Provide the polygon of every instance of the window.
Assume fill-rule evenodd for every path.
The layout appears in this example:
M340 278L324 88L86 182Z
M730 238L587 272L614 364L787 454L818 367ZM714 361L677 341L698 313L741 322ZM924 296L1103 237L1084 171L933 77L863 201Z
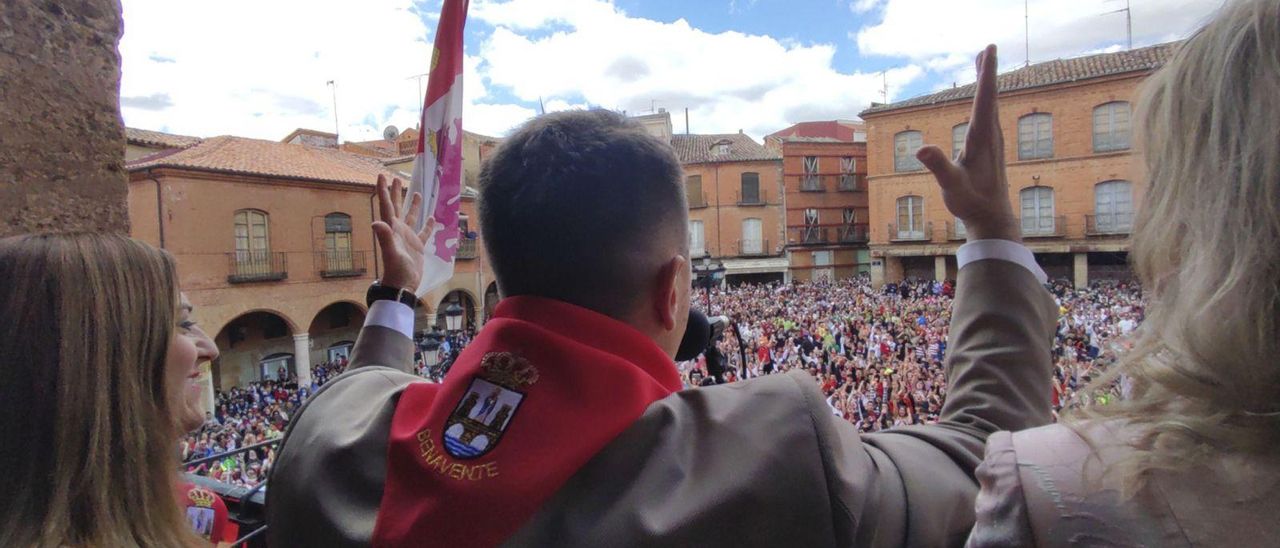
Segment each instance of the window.
M857 229L857 221L856 210L853 208L844 208L842 211L842 217L843 225L841 228L841 242L861 241L861 235Z
M804 210L804 232L802 236L803 243L817 243L825 241L825 237L820 226L820 214L818 209L814 208L809 208Z
M1126 150L1130 148L1130 103L1121 101L1116 101L1097 106L1093 111L1093 148L1095 152Z
M819 159L815 156L804 156L804 175L802 179L801 191L821 191L823 190L819 173Z
M686 187L687 199L689 207L694 208L706 207L706 201L702 190L701 179L701 175L691 175L686 178Z
M1024 188L1020 193L1021 209L1021 227L1023 235L1034 236L1055 235L1054 200L1054 192L1052 188L1043 186Z
M923 145L922 133L918 131L903 131L894 136L894 164L896 172L923 170L923 165L916 159L915 154Z
M925 236L923 214L923 198L919 196L905 196L897 199L897 224L895 238L901 240L923 240Z
M1047 113L1037 113L1024 116L1018 121L1019 160L1026 160L1053 157L1052 115Z
M742 242L740 252L743 255L755 255L762 254L764 250L764 244L762 234L762 221L758 218L748 218L743 220L742 225Z
M730 154L730 148L731 142L726 140L715 143L712 148L712 154L718 156L725 156Z
M851 156L846 156L841 158L841 173L839 185L839 190L844 191L857 191L856 170L856 159Z
M818 251L812 252L812 263L814 267L812 274L812 281L830 281L834 279L834 271L832 267L832 251Z
M969 123L965 122L954 126L952 130L952 158L957 160L964 149Z
M237 262L261 261L266 262L270 253L268 221L268 215L263 211L246 209L237 211L234 216L235 250L237 254Z
M1094 230L1098 233L1127 233L1131 230L1133 213L1131 185L1128 181L1117 180L1100 183L1095 187L1095 221Z
M741 185L740 202L744 204L758 204L763 203L760 192L759 173L747 172L741 175Z
M691 258L695 258L700 257L706 254L704 235L704 225L702 220L691 220L689 222L690 254Z
M957 216L954 220L954 231L952 235L953 239L963 239L967 238L967 230L962 220L961 221Z
M323 266L324 271L347 271L352 270L353 263L351 239L352 233L351 216L341 213L331 213L324 218L325 232Z

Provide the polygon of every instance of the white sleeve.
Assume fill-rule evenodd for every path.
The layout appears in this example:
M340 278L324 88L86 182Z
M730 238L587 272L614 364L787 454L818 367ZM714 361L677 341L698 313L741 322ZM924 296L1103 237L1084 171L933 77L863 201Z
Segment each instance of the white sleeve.
M969 263L980 260L991 259L1008 261L1021 265L1034 275L1040 283L1047 283L1047 276L1040 266L1036 263L1033 253L1025 246L1014 241L999 239L985 239L967 242L957 250L957 267L962 268Z
M389 300L378 300L371 305L366 316L364 326L380 326L394 330L411 339L413 338L414 315L412 308L400 302Z

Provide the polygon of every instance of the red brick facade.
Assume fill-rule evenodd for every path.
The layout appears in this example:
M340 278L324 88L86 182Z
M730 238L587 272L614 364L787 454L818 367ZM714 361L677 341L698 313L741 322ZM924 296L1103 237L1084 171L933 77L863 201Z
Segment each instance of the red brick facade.
M868 269L867 234L870 220L868 206L867 179L867 144L862 142L842 141L826 138L788 138L781 141L783 156L783 177L786 190L786 241L791 279L810 280L816 278L845 278Z

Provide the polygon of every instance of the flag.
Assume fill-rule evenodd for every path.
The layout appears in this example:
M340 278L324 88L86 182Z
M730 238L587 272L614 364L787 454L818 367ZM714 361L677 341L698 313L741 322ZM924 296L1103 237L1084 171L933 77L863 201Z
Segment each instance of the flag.
M428 79L428 86L419 128L420 132L410 190L422 194L425 213L418 221L414 229L422 230L428 216L435 218L436 229L427 242L421 282L415 292L420 297L449 280L453 273L455 255L463 235L459 233L458 221L462 186L463 34L469 0L444 0L435 38Z

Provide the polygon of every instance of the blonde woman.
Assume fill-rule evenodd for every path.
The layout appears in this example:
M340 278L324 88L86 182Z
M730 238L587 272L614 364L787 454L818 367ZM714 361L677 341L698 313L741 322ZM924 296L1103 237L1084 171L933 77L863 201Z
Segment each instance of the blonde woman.
M1181 46L1171 61L1145 83L1141 101L1145 161L1149 183L1134 232L1131 259L1151 301L1144 324L1135 332L1134 347L1119 355L1119 365L1093 385L1101 393L1122 374L1132 381L1131 397L1066 416L1062 424L989 437L985 462L978 470L977 522L969 539L969 546L1280 546L1280 326L1280 0L1240 0L1227 4L1216 18Z
M176 447L181 411L195 385L198 345L180 319L178 286L172 258L166 253L122 236L84 234L19 236L0 240L0 313L6 329L0 337L0 471L0 546L28 547L111 546L198 546L179 508L175 490Z

